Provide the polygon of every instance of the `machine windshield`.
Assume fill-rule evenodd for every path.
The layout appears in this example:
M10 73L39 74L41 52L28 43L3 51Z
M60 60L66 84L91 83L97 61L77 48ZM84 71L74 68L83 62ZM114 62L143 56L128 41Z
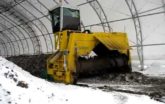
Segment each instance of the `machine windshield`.
M75 9L67 8L63 7L63 30L69 30L67 29L71 30L75 30L80 31L80 14L79 10Z
M75 18L80 18L79 11L80 10L76 10L68 8L63 8L64 14L64 16L67 16Z

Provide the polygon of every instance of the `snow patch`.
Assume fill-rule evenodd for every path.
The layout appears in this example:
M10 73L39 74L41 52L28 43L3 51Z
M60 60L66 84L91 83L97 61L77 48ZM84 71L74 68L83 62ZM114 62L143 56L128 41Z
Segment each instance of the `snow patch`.
M141 65L140 67L139 62L134 60L133 62L132 60L132 65L133 71L136 71L144 74L149 76L158 77L165 77L165 60L145 60L144 70L141 70Z
M115 92L104 92L100 90L94 90L94 89L75 86L56 83L51 83L45 80L41 79L38 78L31 75L27 72L21 69L21 68L14 64L1 57L0 58L0 104L91 104L142 104L162 104L162 103L155 101L151 99L147 96L139 95L135 95L123 93Z

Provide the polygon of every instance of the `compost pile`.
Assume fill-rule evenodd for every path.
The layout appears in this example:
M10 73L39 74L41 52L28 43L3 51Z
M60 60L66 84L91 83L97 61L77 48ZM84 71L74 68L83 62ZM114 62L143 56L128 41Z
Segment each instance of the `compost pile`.
M41 78L44 78L46 73L46 61L50 55L51 54L42 54L38 55L26 55L14 56L6 58L10 61L11 61L25 70L29 72L33 75Z
M159 78L149 77L141 73L137 72L133 72L129 73L108 73L97 76L94 76L86 78L78 78L78 86L82 86L81 82L82 84L88 87L103 89L101 90L105 91L116 91L129 93L138 94L142 94L151 96L153 99L161 101L162 99L165 95L165 78ZM46 54L43 54L39 55L25 55L9 57L7 59L13 62L24 69L25 70L29 72L33 75L45 79L45 78L43 74L44 72L46 76L46 61L50 55L49 54L45 55ZM24 87L24 83L19 83L20 86ZM95 85L90 86L90 84L99 84L99 86L95 86ZM130 89L129 88L135 89L132 92Z
M78 80L81 82L86 82L91 83L89 82L93 83L91 82L98 83L104 83L119 84L128 84L126 85L135 84L156 84L154 85L159 84L163 84L165 83L165 79L150 77L147 76L141 73L137 72L133 72L131 73L110 73L99 76L98 76L91 78L83 78Z
M99 82L106 83L110 82L113 83L123 83L130 84L134 83L141 84L156 84L165 83L165 81L160 79L158 81L158 79L146 76L141 73L137 72L127 73L123 73L117 72L119 73L108 73L102 74L98 76L94 76L87 78L81 78L77 79L80 80L82 82L101 83ZM46 61L50 55L51 54L43 54L39 55L24 55L8 57L7 59L13 62L17 65L24 69L25 70L29 72L33 75L41 78L45 78L46 72Z

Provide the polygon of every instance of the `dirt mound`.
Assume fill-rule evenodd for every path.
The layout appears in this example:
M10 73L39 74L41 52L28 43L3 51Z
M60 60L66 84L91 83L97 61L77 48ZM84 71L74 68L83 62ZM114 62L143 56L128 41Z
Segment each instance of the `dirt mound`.
M148 77L142 74L142 73L137 72L133 72L131 73L127 73L123 74L115 73L116 74L113 73L108 75L104 75L100 77L101 80L105 80L105 79L110 81L125 82L134 82L144 84L152 84L157 82L158 81L153 78L149 77Z
M103 82L110 83L108 82L121 83L125 83L130 84L134 83L139 84L158 84L165 83L165 81L164 79L154 78L146 76L141 73L137 72L134 72L130 73L115 73L103 74L99 76L95 76L88 78L83 78L77 79L84 82L98 83ZM45 78L46 76L46 61L50 55L51 54L43 54L39 55L25 55L9 57L7 59L13 62L27 71L31 73L31 74L41 78Z
M80 82L90 82L101 83L99 82L103 83L101 82L106 83L113 83L128 84L161 84L165 83L165 80L164 79L156 78L149 77L144 75L144 74L137 72L134 72L130 73L116 73L104 74L104 75L91 78L85 79L86 78L80 79Z
M40 55L24 55L9 57L7 58L8 60L13 62L17 65L24 69L25 70L29 72L33 75L37 76L38 77L44 78L45 77L46 69L46 61L50 55L48 54L42 54Z

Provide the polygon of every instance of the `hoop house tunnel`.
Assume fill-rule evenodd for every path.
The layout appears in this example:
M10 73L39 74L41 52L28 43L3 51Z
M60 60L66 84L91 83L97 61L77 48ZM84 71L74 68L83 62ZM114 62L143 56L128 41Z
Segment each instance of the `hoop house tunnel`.
M133 67L144 69L146 64L148 60L165 60L165 41L164 43L165 35L165 17L165 0L155 0L157 1L149 0L64 0L65 4L77 6L81 12L81 30L90 30L94 32L100 31L103 32L127 32L128 36L131 47L131 54L133 63ZM1 0L0 5L0 55L4 57L10 57L9 59L13 61L19 65L25 66L24 62L28 63L30 61L39 65L39 64L44 66L38 67L38 69L44 69L45 65L45 59L56 50L53 48L55 47L51 24L51 19L49 14L49 10L59 4L59 0ZM23 58L17 58L21 56Z

